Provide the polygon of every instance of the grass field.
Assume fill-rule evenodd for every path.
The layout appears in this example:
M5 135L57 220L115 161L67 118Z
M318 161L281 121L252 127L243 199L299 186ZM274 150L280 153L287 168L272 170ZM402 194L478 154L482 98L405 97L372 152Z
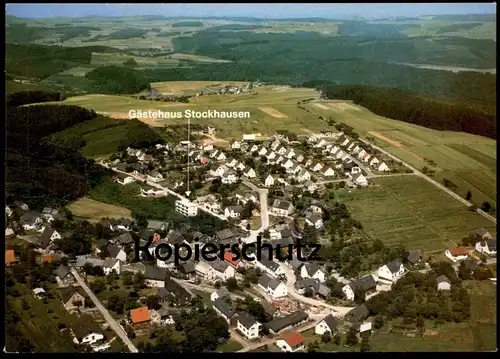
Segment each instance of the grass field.
M134 59L138 64L133 69L145 69L166 68L177 67L179 61L175 59L166 58L166 56L162 57L153 57L133 56L124 54L116 53L93 53L92 55L91 64L95 66L101 66L122 65L126 61L130 59Z
M204 90L206 90L211 86L232 85L238 86L244 86L247 82L240 82L236 81L234 82L212 81L169 81L167 82L162 82L152 83L151 87L156 89L159 92L163 94L182 95L188 92L198 92Z
M67 206L74 216L85 219L89 221L100 221L104 217L116 218L117 219L124 217L125 218L131 218L131 212L129 209L122 207L105 203L91 199L87 197L83 197L74 202Z
M491 232L496 233L494 224L476 213L469 211L465 206L423 179L415 176L402 176L398 177L378 178L374 179L375 187L348 192L336 192L336 199L346 204L353 216L361 222L368 234L390 246L403 244L409 249L419 248L426 252L439 251L456 245L465 236L481 227L487 228Z
M232 62L228 60L218 59L217 59L205 56L190 54L176 53L168 56L166 57L177 60L183 60L200 62L209 63L227 63Z
M189 103L174 103L139 100L132 97L105 95L89 95L70 97L61 104L76 105L119 118L128 118L129 110L159 110L171 112L183 111L187 109L201 111L211 110L226 111L250 111L250 119L192 119L191 124L210 124L217 128L217 136L228 140L233 139L241 139L242 134L249 133L273 134L276 130L285 129L298 133L328 129L327 123L298 108L296 104L300 100L317 96L316 92L312 89L290 88L280 88L276 91L275 86L264 86L258 88L254 94L226 95L210 95L191 98ZM160 92L183 92L212 85L221 84L221 82L170 82L152 84ZM159 127L176 124L187 124L187 119L140 119L151 126ZM276 118L258 109L269 107L288 118ZM88 140L95 141L101 136L90 135Z
M436 179L440 181L446 177L458 186L456 192L464 197L469 189L472 194L472 202L477 205L481 205L485 200L494 205L496 201L496 141L488 138L460 132L438 131L400 121L389 119L376 115L364 108L347 102L351 108L356 108L356 110L348 110L344 107L339 109L339 102L322 101L308 106L314 112L326 116L333 116L337 120L351 126L363 137L375 137L375 144L392 153L416 168L421 169L425 166L432 168L423 159L428 159L436 162ZM329 106L329 110L322 108Z
M231 339L230 338L227 342L219 346L218 345L217 351L226 352L236 352L241 349L243 348L242 344L235 340Z

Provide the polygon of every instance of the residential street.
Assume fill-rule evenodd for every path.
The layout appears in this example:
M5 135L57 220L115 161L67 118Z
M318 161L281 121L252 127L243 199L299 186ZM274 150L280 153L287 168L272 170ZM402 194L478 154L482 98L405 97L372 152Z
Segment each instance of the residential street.
M107 310L102 304L85 282L74 267L69 268L75 279L82 288L91 299L97 308L101 313L106 321L109 325L111 329L113 329L127 347L128 347L130 352L134 353L138 353L138 350L129 338L124 330L111 316Z

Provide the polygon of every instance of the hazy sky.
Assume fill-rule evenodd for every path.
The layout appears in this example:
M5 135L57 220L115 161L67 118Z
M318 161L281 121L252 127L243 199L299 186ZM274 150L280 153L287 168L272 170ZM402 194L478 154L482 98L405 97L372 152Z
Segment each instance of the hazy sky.
M496 3L436 3L420 4L414 3L400 4L282 4L226 4L6 4L6 14L20 17L39 18L60 16L79 17L88 15L111 16L160 15L176 17L183 16L203 17L208 16L233 16L271 18L293 18L308 17L341 18L356 16L368 18L380 18L398 16L409 16L451 14L496 14Z

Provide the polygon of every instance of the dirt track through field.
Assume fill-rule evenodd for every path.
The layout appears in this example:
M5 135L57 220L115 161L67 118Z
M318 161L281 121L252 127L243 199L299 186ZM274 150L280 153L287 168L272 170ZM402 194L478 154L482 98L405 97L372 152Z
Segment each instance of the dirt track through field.
M325 110L329 110L330 108L320 103L316 103L313 105L321 109Z
M344 102L331 102L329 103L328 104L329 108L340 112L351 111L360 112L361 110L354 105Z
M404 148L405 146L400 143L401 142L395 141L379 133L374 131L372 131L368 132L368 133L390 144L396 147Z
M279 119L289 118L286 115L270 107L259 107L260 110L269 115L275 118L281 118Z

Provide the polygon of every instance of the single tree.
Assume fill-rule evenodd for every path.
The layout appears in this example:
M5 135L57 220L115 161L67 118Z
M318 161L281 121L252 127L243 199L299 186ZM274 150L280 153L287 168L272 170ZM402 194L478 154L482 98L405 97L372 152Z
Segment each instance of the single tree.
M472 196L472 195L470 191L471 190L467 191L466 198L466 200L471 200Z

